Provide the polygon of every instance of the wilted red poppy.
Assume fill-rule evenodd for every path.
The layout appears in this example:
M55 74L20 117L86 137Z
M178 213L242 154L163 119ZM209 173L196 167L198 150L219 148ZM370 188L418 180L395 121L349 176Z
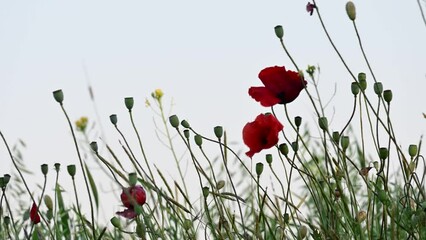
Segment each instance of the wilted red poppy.
M316 5L309 2L308 2L306 6L307 13L308 11L312 17L313 12L316 7Z
M36 204L34 201L31 209L30 212L30 218L33 224L36 224L40 222L40 217L38 213L38 209Z
M119 212L115 213L119 215L129 219L135 218L137 215L135 211L134 210L134 206L137 205L143 205L146 201L146 194L144 189L140 185L136 185L136 186L131 187L123 189L123 190L120 196L121 200L123 204L127 209L124 209L126 210Z
M257 101L261 103L262 106L268 107L272 106L276 104L284 104L289 103L296 99L300 92L306 86L307 82L301 78L298 73L290 70L286 70L284 66L281 67L277 66L269 67L264 69L259 73L259 77L265 86L263 87L250 87L248 94Z
M278 133L283 129L283 125L271 114L261 114L256 117L255 122L250 122L245 125L243 129L243 140L246 145L250 148L250 151L246 152L246 155L251 158L254 154L259 152L264 149L268 149L272 147L278 143Z

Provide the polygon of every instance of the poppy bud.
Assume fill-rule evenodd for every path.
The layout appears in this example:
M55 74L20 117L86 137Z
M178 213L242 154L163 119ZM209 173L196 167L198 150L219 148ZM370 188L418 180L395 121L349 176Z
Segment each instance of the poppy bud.
M349 138L348 136L344 136L342 137L341 138L341 146L344 152L348 147L349 145Z
M363 92L367 87L366 76L366 74L362 72L358 74L358 80L360 87L360 88Z
M388 149L383 147L379 149L379 156L381 160L385 160L388 156Z
M264 166L263 163L259 163L261 162L257 163L256 164L256 173L258 177L262 174Z
M318 120L319 127L324 131L327 131L328 129L328 121L326 117L320 117Z
M351 85L351 91L355 97L359 92L360 90L359 84L356 82L352 82Z
M55 163L54 165L56 173L57 172L59 172L60 168L60 163Z
M187 230L191 229L192 225L192 221L188 219L185 219L183 222L183 227L186 231Z
M356 217L356 221L359 223L363 222L367 217L367 213L365 211L361 211L359 212L358 212Z
M332 138L335 143L338 144L340 139L340 133L338 131L334 131L332 134Z
M189 123L185 120L183 120L182 119L181 124L184 128L190 128L190 127Z
M96 153L98 152L98 146L96 141L92 141L90 144L91 149Z
M284 38L283 37L284 31L283 32L283 27L280 25L278 25L274 27L274 29L276 36L280 39Z
M374 82L373 89L374 87L374 92L380 97L382 95L383 89L383 84L380 82L376 82L375 84Z
M354 21L356 18L356 9L354 3L352 1L348 1L346 4L346 12L350 20Z
M131 111L134 105L134 101L133 97L126 97L124 100L126 108L130 111L129 112Z
M111 116L110 114L110 120L113 125L116 126L118 119L117 120L117 115L116 114L112 114Z
M44 202L46 206L49 210L53 210L53 203L52 199L49 195L45 195L44 198Z
M415 157L417 154L418 148L417 150L417 145L412 145L414 144L410 145L409 146L408 151L410 156L413 157Z
M197 135L194 136L194 140L197 146L201 146L202 144L202 137L201 136L197 134Z
M137 181L137 177L136 173L132 172L134 173L129 173L128 175L129 181L129 185L132 187L136 185Z
M3 175L5 185L7 185L9 182L11 177L12 176L8 174L4 174L4 177Z
M392 100L393 97L392 92L391 90L385 90L383 93L384 100L389 104Z
M266 154L265 159L266 157L266 162L270 165L272 163L273 157L272 159L272 154Z
M6 226L10 224L10 217L9 216L5 216L4 219L4 223Z
M302 225L299 229L298 232L299 238L297 239L304 239L306 237L308 230L306 226Z
M43 175L47 175L48 171L48 165L46 164L42 164L41 166L41 170L43 174Z
M284 219L284 223L288 224L290 219L290 217L288 213L285 213L283 217Z
M218 126L214 127L214 132L216 137L219 139L223 136L223 127L221 126Z
M289 151L289 149L286 143L281 144L279 146L279 150L281 153L282 154L285 156L287 156Z
M302 122L302 118L300 116L296 116L294 120L295 121L295 125L298 127L300 127L300 126Z
M68 165L67 168L67 170L69 174L73 179L76 173L76 166L74 165Z
M121 229L121 224L120 220L116 217L114 217L110 219L110 221L113 226L118 229Z
M138 237L142 239L146 239L146 229L145 225L143 221L138 221L137 224L136 229L136 233Z
M173 115L169 117L169 121L172 127L177 128L178 128L179 124L179 118L175 115Z
M383 204L387 205L389 201L388 197L385 191L383 190L379 190L377 194L378 194L378 198Z
M218 190L222 189L225 185L225 181L223 180L219 180L221 181L218 181L216 185L216 189Z
M64 95L62 90L60 89L55 91L54 90L53 95L55 100L62 105L62 103L64 99Z
M292 142L291 145L294 152L297 152L298 150L298 142Z
M207 187L203 187L202 190L203 195L206 199L208 197L209 193L209 188Z
M137 215L138 215L142 214L143 210L141 205L137 204L136 204L132 207L134 207L134 210Z

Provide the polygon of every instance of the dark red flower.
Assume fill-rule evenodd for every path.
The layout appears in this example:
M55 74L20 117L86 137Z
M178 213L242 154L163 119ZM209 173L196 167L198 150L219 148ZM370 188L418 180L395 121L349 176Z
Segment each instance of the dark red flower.
M144 189L139 185L137 185L132 187L126 188L124 188L120 196L121 200L123 204L127 209L121 212L117 212L115 213L119 215L129 219L135 218L137 215L135 211L134 210L134 206L137 205L143 205L146 201L146 194Z
M243 140L246 145L250 148L250 151L246 152L246 155L251 158L254 154L259 152L264 149L268 149L272 147L278 143L278 133L283 129L283 125L271 114L261 114L256 117L255 122L250 122L245 125L243 129Z
M311 17L313 13L313 12L316 7L316 5L309 2L308 2L306 6L307 13L308 11L310 14Z
M36 204L34 201L31 209L30 212L30 218L33 224L36 224L40 222L40 217L38 213L38 209Z
M286 70L285 67L274 66L263 69L259 74L259 78L265 86L263 87L250 87L248 94L257 101L261 103L262 106L268 107L272 106L276 104L284 104L289 103L296 99L300 92L306 86L307 82L301 78L298 73L290 70Z

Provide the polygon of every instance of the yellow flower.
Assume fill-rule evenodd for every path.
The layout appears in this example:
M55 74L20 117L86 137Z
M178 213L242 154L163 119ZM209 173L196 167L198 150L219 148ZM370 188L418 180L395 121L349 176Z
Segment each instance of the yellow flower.
M160 100L164 94L162 90L161 89L157 89L151 94L154 99Z
M85 132L86 126L87 128L88 118L86 117L82 117L75 122L77 130L83 132Z

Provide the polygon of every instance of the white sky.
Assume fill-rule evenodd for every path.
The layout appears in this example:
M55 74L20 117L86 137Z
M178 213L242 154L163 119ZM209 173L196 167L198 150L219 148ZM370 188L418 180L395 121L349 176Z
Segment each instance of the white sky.
M350 77L328 43L315 14L311 17L305 10L307 1L167 1L35 1L12 1L0 0L0 128L12 146L20 137L29 145L23 155L30 168L35 169L40 183L42 179L38 165L47 162L53 171L53 163L60 162L65 166L77 162L76 155L65 119L57 103L53 99L51 92L61 87L65 94L65 104L72 121L84 115L93 120L95 116L88 92L83 65L86 66L109 142L119 150L117 142L118 136L112 129L108 117L112 113L119 114L119 125L129 136L133 136L123 101L124 97L131 96L135 98L135 115L150 157L157 165L167 167L171 160L160 154L164 150L155 137L150 109L145 108L144 100L156 88L164 89L166 102L174 99L175 105L172 112L188 120L194 128L209 135L214 125L223 125L228 130L230 140L238 142L237 149L246 151L241 139L241 130L245 123L252 120L261 112L268 111L250 98L247 93L248 87L262 85L257 76L259 71L267 66L282 65L294 70L274 34L273 27L279 24L284 26L286 44L299 66L305 69L308 64L321 66L320 91L326 101L331 95L336 84L338 91L328 110L330 119L335 106L334 130L341 128L351 112ZM378 79L383 82L384 88L394 90L393 116L397 137L405 150L409 144L417 143L420 136L425 133L426 120L422 118L422 112L426 112L425 102L426 76L426 28L423 24L416 1L377 0L373 1L355 1L357 9L357 25L362 36L365 49ZM346 1L318 1L323 18L337 46L355 73L366 71L372 93L372 79L362 58L352 26L344 10ZM289 106L293 116L300 115L306 120L314 120L312 108L303 92L299 98ZM11 164L4 147L0 147L0 162L6 166ZM9 172L9 167L1 167L0 175Z

